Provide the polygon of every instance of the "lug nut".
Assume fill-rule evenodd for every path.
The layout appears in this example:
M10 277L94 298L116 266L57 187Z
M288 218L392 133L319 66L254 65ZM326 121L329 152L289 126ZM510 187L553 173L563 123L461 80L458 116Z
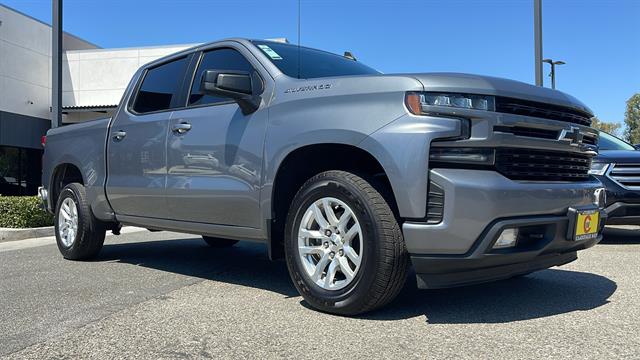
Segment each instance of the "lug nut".
M328 248L329 247L329 243L328 242L324 242L324 244L323 244L325 248Z
M335 255L334 251L333 253L332 251L329 255L330 258L333 259Z
M327 236L331 236L332 233L331 230L327 229L326 231L325 229L325 235Z
M344 254L344 252L341 248L341 250L339 250L338 254L341 256L345 255Z

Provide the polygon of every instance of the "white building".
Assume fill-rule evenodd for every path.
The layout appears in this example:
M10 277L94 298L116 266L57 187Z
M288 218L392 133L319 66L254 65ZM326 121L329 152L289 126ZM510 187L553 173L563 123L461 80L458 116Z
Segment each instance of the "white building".
M42 146L41 138L51 126L51 26L20 12L0 4L0 195L18 195L34 194L40 183ZM109 116L118 104L131 77L140 66L165 55L193 46L183 45L113 49L105 49L71 34L63 33L63 123L75 122Z
M158 58L192 46L194 45L178 45L174 46L108 49L66 50L63 55L63 95L62 99L63 115L63 122L76 122L99 117L109 116L118 104L132 76L139 67Z

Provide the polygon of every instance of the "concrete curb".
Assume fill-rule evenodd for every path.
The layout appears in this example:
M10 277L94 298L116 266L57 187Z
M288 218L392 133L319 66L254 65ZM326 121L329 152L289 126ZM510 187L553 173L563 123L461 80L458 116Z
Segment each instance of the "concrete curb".
M48 227L28 228L21 229L13 228L0 228L0 243L4 242L15 241L33 238L46 237L54 235L54 229L53 225Z

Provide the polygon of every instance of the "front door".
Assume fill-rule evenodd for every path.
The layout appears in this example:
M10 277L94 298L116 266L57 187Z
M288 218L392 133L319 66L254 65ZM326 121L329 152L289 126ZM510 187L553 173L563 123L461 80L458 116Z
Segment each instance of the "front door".
M187 107L173 113L170 122L167 145L167 199L170 219L212 224L241 226L257 228L261 227L259 198L262 167L262 150L268 113L261 109L245 117L237 104L229 99L203 95L200 89L201 76L205 70L225 70L254 71L253 65L237 50L225 47L203 52L195 71L188 96Z
M108 142L108 176L106 190L111 205L116 214L133 216L157 218L166 218L168 213L165 192L167 170L166 165L166 139L172 108L178 106L178 94L189 63L190 57L184 57L149 69L144 72L142 82L136 93L132 94L133 100L130 107L123 108L118 114L111 127Z

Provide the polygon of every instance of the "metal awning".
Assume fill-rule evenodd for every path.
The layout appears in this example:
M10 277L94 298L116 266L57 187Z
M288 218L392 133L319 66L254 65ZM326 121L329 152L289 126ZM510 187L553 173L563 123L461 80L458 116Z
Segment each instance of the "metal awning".
M118 104L113 104L109 105L101 105L79 106L62 106L62 113L66 114L71 113L88 112L92 112L105 113L111 110L117 109Z

